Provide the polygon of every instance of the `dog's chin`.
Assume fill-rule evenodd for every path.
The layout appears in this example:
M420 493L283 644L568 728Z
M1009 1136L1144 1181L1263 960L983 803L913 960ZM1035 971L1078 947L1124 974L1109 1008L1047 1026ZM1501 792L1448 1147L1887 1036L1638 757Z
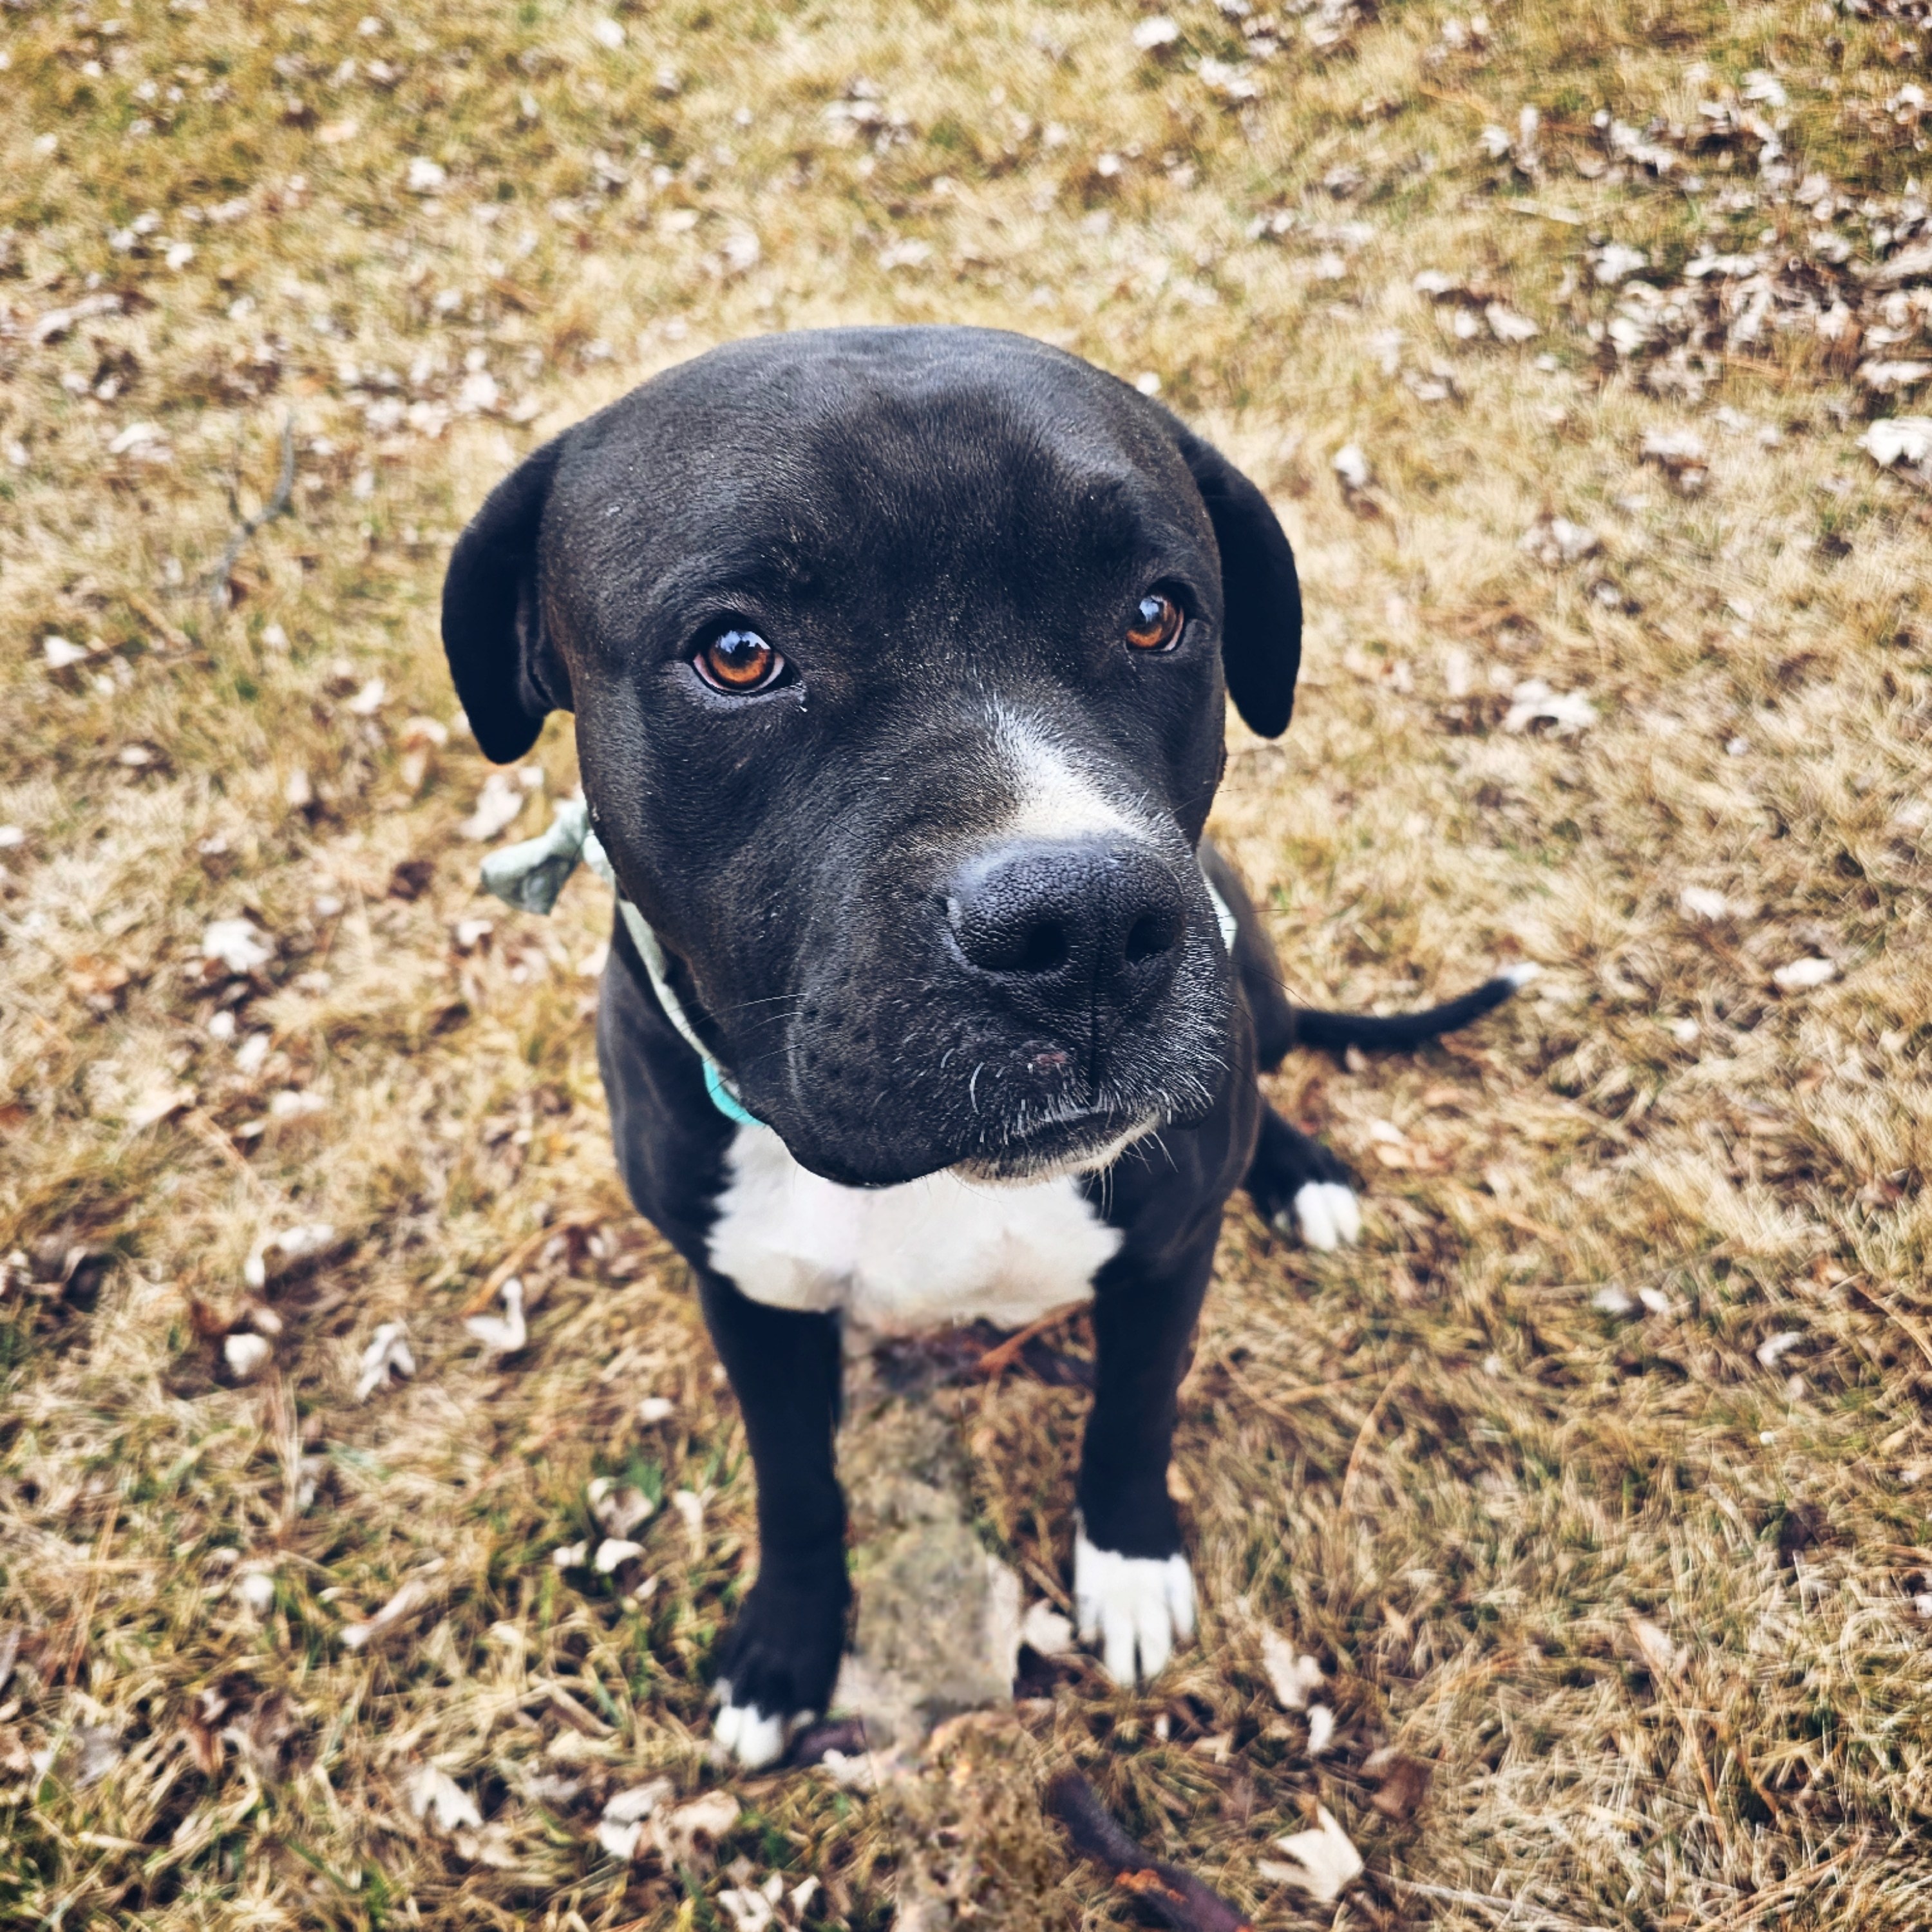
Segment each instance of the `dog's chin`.
M1060 1178L1100 1172L1110 1166L1130 1146L1159 1130L1162 1123L1159 1114L1150 1114L1138 1119L1124 1119L1119 1114L1089 1115L1063 1123L1048 1124L994 1152L978 1153L954 1163L950 1171L962 1180L976 1185L1006 1186L1037 1184Z

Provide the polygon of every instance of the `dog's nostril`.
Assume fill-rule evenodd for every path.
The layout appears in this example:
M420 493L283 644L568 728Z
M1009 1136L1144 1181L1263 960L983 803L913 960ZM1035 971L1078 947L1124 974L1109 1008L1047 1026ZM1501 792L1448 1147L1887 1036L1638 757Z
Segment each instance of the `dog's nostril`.
M1124 956L1129 964L1136 964L1170 950L1180 938L1180 920L1172 914L1162 912L1145 915L1136 921L1129 931L1124 948Z
M1108 1010L1124 1001L1138 1008L1158 996L1178 964L1186 926L1184 893L1162 856L1133 844L1072 840L1064 843L1021 844L994 850L968 866L942 890L940 902L965 964L1005 981L1005 997L1043 1014L1096 1000Z
M1070 950L1066 930L1058 922L1045 921L1036 923L1027 931L1008 970L1045 974L1056 970L1067 962Z

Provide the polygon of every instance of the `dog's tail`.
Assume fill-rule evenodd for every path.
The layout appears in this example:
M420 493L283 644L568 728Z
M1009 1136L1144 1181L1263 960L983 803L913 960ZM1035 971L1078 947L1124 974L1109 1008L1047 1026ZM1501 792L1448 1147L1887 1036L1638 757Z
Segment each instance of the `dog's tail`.
M1418 1012L1384 1017L1292 1007L1290 1025L1294 1046L1340 1054L1353 1047L1364 1051L1408 1051L1466 1025L1501 1005L1537 975L1535 965L1526 963L1508 968L1477 988L1450 1001Z
M1288 1052L1297 1046L1340 1054L1351 1049L1390 1052L1411 1050L1466 1025L1497 1008L1535 976L1539 969L1530 962L1512 965L1461 997L1420 1012L1384 1017L1304 1009L1292 1006L1282 986L1279 963L1240 877L1210 842L1204 839L1198 850L1203 871L1236 920L1232 956L1253 1024L1257 1065L1264 1072L1276 1070Z

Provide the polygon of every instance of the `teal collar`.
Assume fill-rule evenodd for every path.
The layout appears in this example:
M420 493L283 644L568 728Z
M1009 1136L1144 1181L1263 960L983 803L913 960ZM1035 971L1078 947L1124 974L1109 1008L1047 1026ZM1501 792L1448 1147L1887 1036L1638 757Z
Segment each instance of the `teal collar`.
M718 1111L737 1125L764 1125L744 1106L734 1081L698 1034L669 980L666 955L653 929L634 905L623 896L608 856L590 824L586 803L580 797L559 805L549 831L532 839L491 853L482 862L480 881L484 889L519 910L548 915L579 862L584 862L616 893L617 908L649 975L654 992L668 1018L700 1058L707 1094ZM1234 940L1235 918L1210 880L1207 886L1223 941L1231 952Z
M520 910L548 915L580 860L612 889L625 926L646 968L654 992L667 1018L700 1058L707 1094L718 1111L737 1125L764 1125L745 1107L731 1078L699 1036L669 980L667 958L655 932L634 904L623 896L607 854L590 824L587 806L580 797L559 805L549 831L535 838L491 853L482 862L480 880L484 889Z

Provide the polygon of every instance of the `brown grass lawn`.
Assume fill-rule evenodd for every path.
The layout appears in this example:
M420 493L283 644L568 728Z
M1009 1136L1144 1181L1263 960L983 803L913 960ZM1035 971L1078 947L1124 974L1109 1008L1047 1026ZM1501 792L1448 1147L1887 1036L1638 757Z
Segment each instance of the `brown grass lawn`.
M1932 276L1923 0L1498 2L1484 20L1426 5L1174 4L1171 39L1125 0L453 4L15 2L0 27L0 1921L25 1927L753 1927L772 1873L786 1923L883 1928L915 1840L940 1888L899 1924L1097 1924L1118 1910L1037 1811L1039 1778L1077 1762L1136 1832L1272 1925L1880 1929L1932 1924L1932 1290L1931 458L1882 468L1860 437L1927 404ZM478 899L470 820L488 772L454 712L434 616L449 542L495 476L548 431L709 343L808 323L959 320L1018 328L1150 380L1264 484L1297 544L1312 614L1300 706L1284 744L1234 736L1220 815L1305 998L1394 1010L1526 958L1544 976L1496 1019L1414 1061L1294 1062L1275 1088L1369 1178L1366 1245L1316 1258L1234 1214L1185 1405L1179 1469L1205 1603L1204 1640L1145 1697L1061 1666L1010 1720L954 1738L932 1781L871 1799L817 1771L736 1780L708 1752L708 1660L755 1557L742 1440L680 1270L615 1183L587 1022L608 904L581 880L548 923ZM988 1538L1042 1591L1064 1583L1077 1394L1014 1378L960 1395ZM556 1569L599 1472L696 1499L644 1528L649 1594ZM656 1774L742 1804L720 1844L616 1858L595 1836L604 1798ZM1366 1875L1332 1905L1281 1881L1274 1844L1321 1803L1361 1848ZM1318 1756L1262 1667L1268 1632L1318 1660L1337 1730ZM458 1317L506 1262L530 1291L530 1346L494 1366ZM524 835L574 782L566 719L514 779ZM382 1323L405 1322L416 1373L357 1400L358 1358ZM1434 1766L1419 1807L1363 1768L1384 1746ZM399 1616L358 1648L343 1636L407 1587ZM287 512L231 542L273 499L288 428ZM306 1257L270 1240L325 1223Z

